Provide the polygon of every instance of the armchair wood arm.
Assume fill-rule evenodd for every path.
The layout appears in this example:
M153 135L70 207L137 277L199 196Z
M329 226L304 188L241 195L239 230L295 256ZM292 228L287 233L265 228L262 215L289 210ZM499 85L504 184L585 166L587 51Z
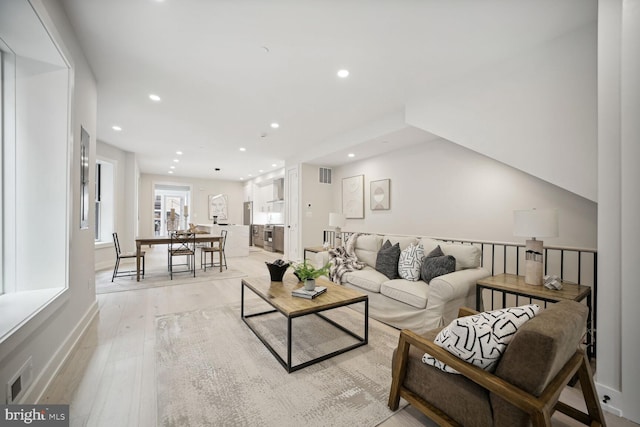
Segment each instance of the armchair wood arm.
M479 312L468 307L460 307L458 313L458 318L463 317L479 314Z
M393 377L389 400L389 407L393 410L397 409L401 396L436 420L441 425L457 425L453 420L436 408L412 393L403 389L402 385L406 372L409 348L412 345L448 365L470 380L491 392L499 396L530 415L534 426L549 426L551 415L556 409L584 423L594 426L604 425L604 418L597 400L597 396L594 391L589 391L589 396L585 395L589 415L558 402L559 395L564 387L578 370L582 386L591 390L595 389L585 354L580 349L575 353L546 388L541 395L537 397L522 390L489 372L463 361L431 341L409 330L402 330L399 337L398 351L393 369Z

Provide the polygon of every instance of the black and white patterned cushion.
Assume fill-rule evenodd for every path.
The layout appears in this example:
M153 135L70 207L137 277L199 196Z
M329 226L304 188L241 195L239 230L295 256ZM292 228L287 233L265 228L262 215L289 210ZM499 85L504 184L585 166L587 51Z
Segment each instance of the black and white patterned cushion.
M376 260L375 269L390 279L394 279L398 278L398 262L400 254L400 250L399 243L392 245L388 239L378 252Z
M536 315L540 309L537 304L531 304L522 306L502 309L456 319L446 327L436 336L434 343L440 346L459 358L465 361L488 371L492 372L495 368L504 351L519 327ZM422 360L425 363L450 373L459 373L454 369L425 353Z
M401 251L398 263L398 272L401 278L412 281L418 281L420 278L420 269L424 255L424 247L420 244L417 245L413 243Z

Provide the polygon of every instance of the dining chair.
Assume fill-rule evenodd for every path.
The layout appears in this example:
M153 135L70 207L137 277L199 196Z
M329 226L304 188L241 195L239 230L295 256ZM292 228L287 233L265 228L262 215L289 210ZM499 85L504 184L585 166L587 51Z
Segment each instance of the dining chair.
M116 255L116 260L114 269L112 277L112 283L116 277L136 276L136 270L130 270L123 272L119 272L120 260L123 259L136 259L136 252L127 252L123 253L120 246L117 232L112 233ZM144 279L145 267L145 251L141 252L142 264L142 276Z
M191 232L177 231L170 232L170 242L168 251L169 255L169 268L171 280L173 279L173 273L193 272L193 276L195 277L195 256L196 234ZM174 257L185 257L186 259L185 264L174 264ZM186 269L174 271L174 266L186 266Z
M227 237L228 230L221 230L221 239L217 242L210 244L212 245L201 248L201 266L206 271L207 266L214 267L219 266L221 273L223 265L225 269L227 269L227 265L225 252L225 248ZM219 257L219 263L214 263L214 253L218 253ZM211 262L207 265L207 254L211 254Z

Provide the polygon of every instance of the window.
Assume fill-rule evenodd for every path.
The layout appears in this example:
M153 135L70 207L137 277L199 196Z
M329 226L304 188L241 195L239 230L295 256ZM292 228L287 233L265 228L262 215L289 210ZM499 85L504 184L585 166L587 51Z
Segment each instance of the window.
M0 175L2 190L0 198L1 246L0 261L2 265L0 305L0 339L67 289L69 234L68 198L69 178L68 148L69 136L70 68L29 1L0 2L0 15L13 17L15 25L0 27L0 78L1 150ZM34 268L33 247L48 255L38 260L38 266Z
M114 163L103 159L96 160L95 187L95 239L96 243L101 243L112 242L112 234L114 231L115 217L114 184L115 174L114 172L115 168Z
M185 218L185 207L188 207L190 203L191 187L189 186L168 184L154 184L154 229L156 235L168 235L168 229L181 228L188 228L188 219Z

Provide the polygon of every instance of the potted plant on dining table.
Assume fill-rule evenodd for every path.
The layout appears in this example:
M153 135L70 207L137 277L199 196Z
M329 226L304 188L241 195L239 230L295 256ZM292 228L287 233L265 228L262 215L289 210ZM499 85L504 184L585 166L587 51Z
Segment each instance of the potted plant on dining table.
M306 258L302 263L298 263L292 264L293 269L296 276L300 281L304 283L304 290L314 290L316 286L315 281L318 277L329 274L329 263L320 268L317 268L313 265L307 262Z

